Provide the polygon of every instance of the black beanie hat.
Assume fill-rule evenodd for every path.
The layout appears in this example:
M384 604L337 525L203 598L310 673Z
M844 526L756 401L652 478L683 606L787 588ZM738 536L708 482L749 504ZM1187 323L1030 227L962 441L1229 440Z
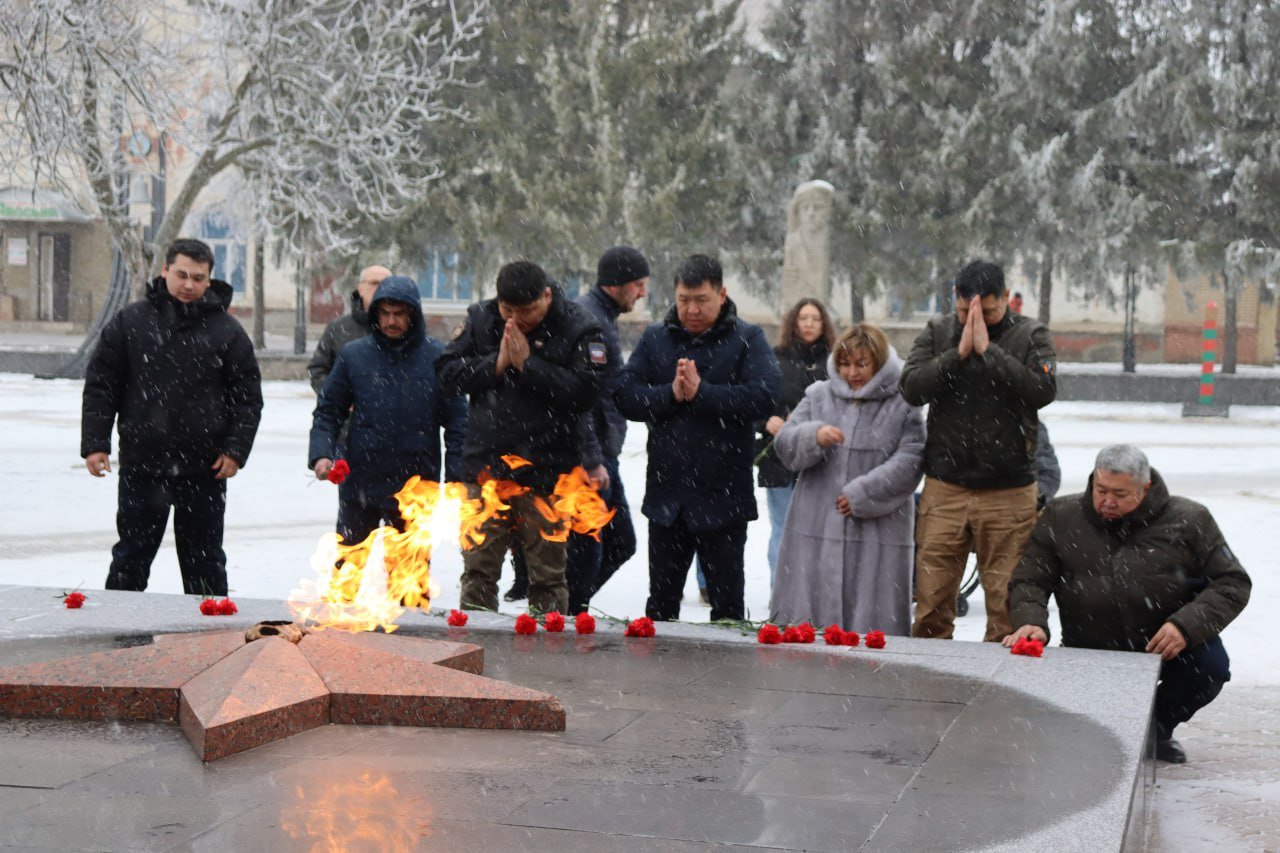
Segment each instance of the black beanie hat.
M649 265L644 255L636 249L628 246L616 246L607 250L600 258L597 268L597 286L612 286L623 285L651 275Z

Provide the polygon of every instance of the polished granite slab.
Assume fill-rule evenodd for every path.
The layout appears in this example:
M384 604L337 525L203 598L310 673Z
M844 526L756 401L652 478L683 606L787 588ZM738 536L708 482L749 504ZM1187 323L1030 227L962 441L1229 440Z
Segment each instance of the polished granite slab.
M446 629L442 615L411 614L400 634L483 646L485 676L560 697L567 719L563 733L421 728L378 725L323 726L211 763L201 763L175 726L146 722L92 723L0 718L0 849L312 849L338 840L353 848L386 850L445 849L669 850L738 849L833 850L1121 849L1141 842L1130 808L1140 810L1148 765L1142 759L1157 665L1151 657L1049 648L1042 659L1016 657L993 645L889 638L888 647L757 646L752 635L701 626L660 624L655 639L622 638L620 627L601 621L597 634L515 636L509 618L475 615L468 630ZM242 627L285 615L279 603L241 601L238 617L205 618L182 596L95 592L86 611L62 611L46 589L0 588L0 666L27 666L71 655L149 646L156 634ZM389 638L374 635L354 640L375 649Z

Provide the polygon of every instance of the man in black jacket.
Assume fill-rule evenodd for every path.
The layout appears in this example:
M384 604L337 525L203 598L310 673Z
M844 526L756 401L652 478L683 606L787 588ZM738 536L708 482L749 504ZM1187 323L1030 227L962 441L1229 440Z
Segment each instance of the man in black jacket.
M645 612L652 620L678 620L683 586L694 554L701 559L708 583L712 621L744 619L744 551L748 521L757 518L753 481L754 424L770 415L779 392L780 366L760 327L739 320L733 302L727 298L720 263L709 256L693 255L680 264L675 275L675 304L663 322L648 326L623 371L616 397L618 410L629 419L649 424L647 483L642 510L649 520L650 591Z
M950 638L953 633L958 590L971 546L976 552L988 618L984 640L998 642L1012 631L1007 610L1007 584L1037 517L1036 463L1038 412L1056 396L1056 359L1048 329L1038 322L1008 310L1008 294L1000 266L976 260L962 269L955 279L956 313L934 316L916 340L901 375L903 397L914 406L929 405L925 459L925 482L917 515L916 607L913 636Z
M578 299L577 303L596 317L602 328L609 361L600 401L584 418L584 441L583 464L599 487L602 498L616 513L598 538L574 533L569 540L566 569L571 614L587 610L592 595L636 552L636 537L619 469L619 460L627 429L626 420L616 407L614 396L623 362L617 324L618 315L632 310L638 300L646 296L650 270L647 260L641 252L629 246L615 246L606 251L598 261L596 286Z
M186 594L227 595L226 559L222 546L227 481L245 465L259 425L262 403L259 371L251 342L239 322L227 313L233 291L228 283L211 278L214 259L211 249L199 240L181 239L169 246L161 276L149 283L146 298L124 308L106 326L87 370L83 394L81 454L91 475L101 477L110 469L111 428L118 418L119 454L118 542L113 549L106 589L146 590L151 567L173 506L176 546Z
M362 270L355 290L349 295L350 311L328 323L308 364L308 371L312 388L319 395L343 347L348 343L366 337L370 332L370 322L368 313L373 298L381 282L392 274L388 268L374 264Z
M551 496L559 476L582 464L580 419L596 404L609 360L602 330L590 314L566 299L538 265L522 260L505 265L497 276L497 297L470 306L465 326L439 359L438 370L446 393L469 395L468 428L460 470L474 497L479 497L482 477L513 481L531 490L510 500L511 509L481 526L485 541L465 551L460 605L465 609L497 610L499 573L512 536L518 534L528 568L530 609L567 612L568 598L565 576L565 542L546 538L559 526L545 518L535 505Z

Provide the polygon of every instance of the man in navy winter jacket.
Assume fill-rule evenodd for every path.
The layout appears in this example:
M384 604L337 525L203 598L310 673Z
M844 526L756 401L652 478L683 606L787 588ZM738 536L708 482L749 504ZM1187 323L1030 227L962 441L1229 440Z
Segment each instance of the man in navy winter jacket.
M345 442L345 456L351 472L340 485L337 531L346 545L358 544L384 522L402 530L404 526L395 495L414 474L431 481L458 477L467 422L466 399L446 393L435 368L444 346L426 335L418 287L408 276L389 276L379 286L369 306L370 335L344 345L324 385L314 412L308 460L317 478L324 478L333 466L342 425L350 418L350 430ZM443 428L446 453L442 470L440 437Z
M757 518L753 479L754 423L770 415L780 388L780 369L761 328L738 319L734 303L727 298L720 264L711 257L694 254L681 263L675 275L675 305L664 320L648 327L624 369L616 395L617 408L629 419L648 423L648 476L642 511L649 520L650 592L645 613L655 621L679 618L681 594L691 561L696 552L707 576L712 621L744 619L744 550L748 521Z

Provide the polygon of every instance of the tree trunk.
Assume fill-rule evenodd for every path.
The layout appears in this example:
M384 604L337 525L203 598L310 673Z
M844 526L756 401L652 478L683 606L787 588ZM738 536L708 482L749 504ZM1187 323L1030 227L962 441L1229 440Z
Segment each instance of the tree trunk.
M1136 373L1136 286L1134 269L1126 263L1124 278L1124 333L1122 363L1123 373Z
M255 236L255 244L253 274L254 311L253 320L253 341L255 348L260 350L265 349L265 288L264 283L265 261L265 233L260 230Z
M865 302L863 294L851 279L850 284L850 323L859 323L865 321Z
M1225 270L1221 273L1224 287L1222 353L1222 374L1235 374L1237 365L1238 333L1237 315L1238 311L1238 290L1231 282Z
M1046 246L1041 266L1038 290L1038 320L1047 327L1050 323L1051 315L1051 305L1053 288L1052 275L1054 259L1054 254L1052 246Z

